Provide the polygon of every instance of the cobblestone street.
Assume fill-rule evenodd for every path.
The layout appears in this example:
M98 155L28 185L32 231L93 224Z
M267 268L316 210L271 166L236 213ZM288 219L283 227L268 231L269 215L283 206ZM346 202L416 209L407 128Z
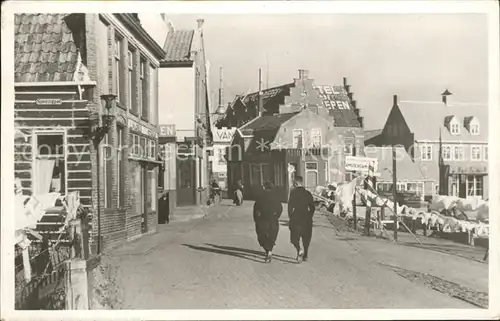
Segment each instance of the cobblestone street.
M363 251L357 251L349 243L352 239L335 234L335 230L323 214L316 215L310 260L299 265L294 262L295 251L289 242L286 209L282 217L279 237L274 252L275 258L271 264L264 264L262 253L256 241L251 212L253 202L245 202L241 208L225 204L213 207L205 218L162 226L157 234L127 244L115 250L104 261L116 270L115 281L118 288L115 308L130 309L256 308L474 308L474 306L398 276L392 268L379 264Z

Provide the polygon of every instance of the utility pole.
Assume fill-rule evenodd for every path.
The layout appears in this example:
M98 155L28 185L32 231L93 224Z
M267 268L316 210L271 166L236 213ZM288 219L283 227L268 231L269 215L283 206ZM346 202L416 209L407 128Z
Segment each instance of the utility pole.
M218 106L219 108L223 108L224 103L224 99L223 78L223 68L221 65L220 70L220 78L219 89Z
M356 192L354 192L352 204L353 210L353 215L354 229L356 232L357 228L357 219L356 200ZM356 138L354 133L353 135L354 137L353 148L352 152L354 157L356 157ZM352 172L356 175L356 171Z
M397 241L398 224L397 211L398 207L397 200L397 175L396 170L397 166L396 165L396 147L393 143L392 146L392 155L393 161L392 159L393 171L393 191L394 211L394 240Z
M395 132L397 133L393 133L392 146L392 164L393 170L392 168L393 180L393 189L394 215L394 241L397 241L398 223L397 211L398 207L397 200L397 175L396 152L396 144L395 140L397 139L397 134L399 133ZM397 106L398 101L397 103L398 98L397 95L393 95L393 106Z
M259 67L259 84L258 101L258 110L259 108L258 115L261 116L262 116L263 110L262 102L263 104L262 97L262 79L261 70Z
M269 87L269 58L267 50L266 52L266 89L270 88Z

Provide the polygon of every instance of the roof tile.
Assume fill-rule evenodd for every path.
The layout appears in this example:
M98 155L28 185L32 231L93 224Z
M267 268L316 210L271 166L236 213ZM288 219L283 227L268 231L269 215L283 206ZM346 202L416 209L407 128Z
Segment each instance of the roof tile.
M170 62L191 61L193 60L190 56L191 50L194 34L194 30L177 30L168 33L164 48L166 55L164 61Z
M24 81L63 81L72 79L77 59L76 54L76 47L71 30L67 27L64 17L68 14L42 14L15 14L15 82Z

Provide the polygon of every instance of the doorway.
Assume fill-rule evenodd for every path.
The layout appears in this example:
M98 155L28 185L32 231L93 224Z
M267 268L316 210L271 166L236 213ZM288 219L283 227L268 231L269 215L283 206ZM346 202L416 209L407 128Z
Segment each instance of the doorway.
M193 158L190 156L184 159L177 159L177 206L195 205L196 201L196 197L195 193L196 189L196 171L195 162Z

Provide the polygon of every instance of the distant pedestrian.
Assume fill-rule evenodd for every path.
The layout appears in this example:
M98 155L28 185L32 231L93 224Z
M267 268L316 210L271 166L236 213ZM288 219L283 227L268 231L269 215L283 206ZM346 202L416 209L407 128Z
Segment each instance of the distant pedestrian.
M266 182L264 185L264 190L262 194L260 194L254 205L253 214L259 245L264 249L266 257L264 262L269 263L272 259L272 251L278 235L279 229L279 219L283 210L281 202L278 201L274 192L274 185L270 182Z
M236 185L234 193L233 203L239 206L243 203L243 185L241 180L236 181Z
M296 176L294 182L294 189L291 191L288 204L290 239L297 252L297 260L300 264L302 260L307 261L308 257L309 247L312 236L313 218L315 207L312 194L303 187L303 178L300 176ZM300 242L302 240L303 249L301 249Z

